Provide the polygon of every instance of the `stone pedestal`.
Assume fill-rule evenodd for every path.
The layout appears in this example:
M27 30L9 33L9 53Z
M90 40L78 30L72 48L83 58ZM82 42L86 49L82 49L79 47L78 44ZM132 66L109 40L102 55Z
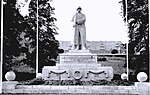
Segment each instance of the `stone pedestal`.
M60 54L60 64L68 64L66 63L71 64L96 64L97 62L97 55L93 54L90 53L89 50L70 50L69 53Z
M15 89L17 84L19 83L16 81L5 81L3 82L2 83L2 89Z
M101 67L101 65L99 64L97 64L97 55L95 54L90 53L89 50L71 50L67 53L60 54L60 61L59 65L57 62L56 66L44 66L42 73L43 79L48 80L71 80L78 79L86 81L95 80L108 80L110 81L113 77L113 68L111 67Z
M150 95L150 83L146 82L135 82L135 86L139 94L140 95Z

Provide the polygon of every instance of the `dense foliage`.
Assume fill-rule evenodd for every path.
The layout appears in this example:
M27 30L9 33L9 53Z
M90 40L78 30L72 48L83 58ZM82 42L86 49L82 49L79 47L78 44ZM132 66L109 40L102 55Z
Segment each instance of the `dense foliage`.
M111 54L117 54L118 52L118 50L114 49L111 51Z
M38 0L38 24L39 24L38 28L39 36L38 34L39 38L39 51L38 49L39 57L39 72L41 72L43 66L48 65L55 65L55 59L56 59L58 54L58 50L59 42L55 39L54 35L57 34L57 28L54 22L57 20L55 19L57 18L53 17L54 13L54 9L50 4L50 0ZM37 10L36 12L37 6L37 1L35 0L31 0L30 4L29 8L30 6L29 13L29 17L27 17L28 22L33 30L36 32L37 27L36 22L37 24Z
M4 36L3 34L4 38L4 47L3 54L4 62L3 67L7 69L3 69L5 70L8 71L6 70L11 70L13 65L18 64L19 61L21 63L22 59L25 59L22 57L28 53L29 51L27 47L26 49L26 46L22 45L26 43L22 40L25 40L21 37L22 33L24 33L29 36L34 37L31 34L32 32L30 28L24 18L20 15L19 11L15 8L16 0L7 0L6 4L4 6ZM18 61L16 61L17 59Z
M130 86L134 84L134 83L130 81L116 80L109 81L105 80L92 80L88 81L74 80L44 80L41 78L37 78L30 80L26 81L22 81L18 83L20 84L29 85L42 85L40 84L49 85L82 85L86 86L99 85L97 86L101 85L105 85L118 86L116 85L122 86L120 85L125 86Z
M4 73L9 70L15 69L15 67L17 67L21 65L26 67L30 66L35 69L36 65L36 42L37 22L37 5L36 0L31 0L30 5L29 12L29 16L27 16L23 17L19 12L19 9L17 9L16 4L16 0L8 0L4 3L6 3L4 6L4 51L3 55L4 55L3 73ZM39 27L39 41L39 67L40 71L45 64L50 65L54 65L56 57L57 57L58 53L58 47L59 43L58 42L55 38L54 35L57 34L56 29L57 31L57 27L55 25L54 21L56 21L56 17L55 19L52 15L54 15L54 8L50 6L50 4L49 0L38 0L39 4L38 9L39 7L39 19L38 21L39 25L38 29ZM27 66L23 64L27 64L29 66Z
M146 72L148 75L149 71L149 59L148 55L149 51L149 21L148 4L148 0L127 0L127 5L125 0L122 0L123 9L123 13L124 21L126 21L127 22L129 38L129 67L134 70L135 70L135 74L142 71ZM126 11L126 6L127 8L127 14ZM127 15L127 20L126 18Z

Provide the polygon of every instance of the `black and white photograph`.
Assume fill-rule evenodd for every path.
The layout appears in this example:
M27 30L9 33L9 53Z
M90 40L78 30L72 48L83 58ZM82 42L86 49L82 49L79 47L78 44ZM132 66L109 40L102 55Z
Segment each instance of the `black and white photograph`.
M149 44L149 0L1 0L1 18L0 51L0 94L7 95L80 95L150 95L150 76L149 67L150 69L149 60L150 59L149 52L150 47Z

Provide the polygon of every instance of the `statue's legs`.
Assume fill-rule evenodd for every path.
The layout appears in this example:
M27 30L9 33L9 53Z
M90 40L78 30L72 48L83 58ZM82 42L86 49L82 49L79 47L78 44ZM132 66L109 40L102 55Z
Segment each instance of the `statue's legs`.
M77 46L78 50L81 50L81 37L80 30L77 32L79 33L78 40L78 48Z
M74 37L74 42L73 49L79 50L79 27L75 27L75 31L74 34L75 32Z
M74 41L73 49L77 50L81 49L83 49L81 50L86 49L86 31L85 26L81 25L79 25L75 27Z
M80 35L81 39L80 37L81 41L81 49L84 49L82 50L86 49L86 34L85 27L83 25L81 28L80 26L80 31L81 37Z

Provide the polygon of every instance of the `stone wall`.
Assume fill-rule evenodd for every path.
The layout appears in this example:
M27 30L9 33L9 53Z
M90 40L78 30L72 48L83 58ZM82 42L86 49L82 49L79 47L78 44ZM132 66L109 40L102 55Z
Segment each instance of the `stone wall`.
M85 94L90 94L88 95L94 94L98 95L102 94L107 95L117 95L115 94L120 95L150 95L150 83L146 82L136 82L135 85L131 86L101 86L103 85L99 86L71 86L69 85L65 86L61 86L45 85L16 85L15 88L10 87L10 85L9 85L11 81L10 82L6 82L9 84L4 83L5 85L2 89L2 93L9 93L9 94L13 93L17 94L15 93L30 93L43 94L41 95L46 94L60 94L60 95L64 94L64 93L68 95L69 94L80 94L78 95ZM10 88L6 87L7 84ZM13 82L10 84L14 85Z

